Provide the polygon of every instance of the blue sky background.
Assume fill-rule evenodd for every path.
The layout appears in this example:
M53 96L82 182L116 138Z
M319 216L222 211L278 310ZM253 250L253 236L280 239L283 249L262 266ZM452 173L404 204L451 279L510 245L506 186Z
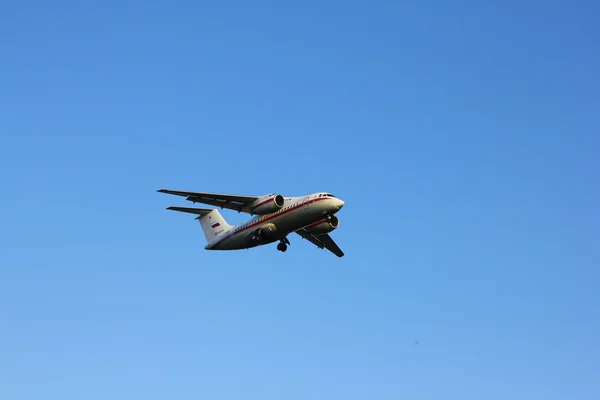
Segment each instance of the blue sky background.
M0 398L8 400L51 399L455 399L600 399L600 248L599 244L600 64L598 5L590 1L418 2L158 2L154 1L50 2L6 1L0 5L1 88L0 93L0 250ZM187 215L165 211L166 206L186 204L184 200L155 192L162 188L245 194L281 193L292 196L325 189L346 200L339 229L332 235L347 254L342 260L297 238L284 255L271 246L242 252L208 252L199 224ZM243 221L244 215L222 212L230 224Z

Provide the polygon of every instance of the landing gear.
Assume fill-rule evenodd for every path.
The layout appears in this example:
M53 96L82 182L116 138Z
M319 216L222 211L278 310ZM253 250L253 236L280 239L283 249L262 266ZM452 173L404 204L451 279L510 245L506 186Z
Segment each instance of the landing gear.
M259 241L263 239L262 229L259 228L252 234L251 239L254 241Z
M277 246L277 250L282 251L280 252L285 252L287 249L287 245L283 242L279 242Z
M280 242L277 246L277 250L284 252L287 250L287 245L290 245L290 243L287 237L283 237Z

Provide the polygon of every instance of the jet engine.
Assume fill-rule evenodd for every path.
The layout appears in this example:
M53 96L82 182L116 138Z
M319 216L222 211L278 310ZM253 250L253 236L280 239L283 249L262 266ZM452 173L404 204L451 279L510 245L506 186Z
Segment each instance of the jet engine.
M270 194L270 195L259 197L254 203L250 205L250 210L252 214L264 215L275 212L282 208L285 203L284 197L280 194Z
M254 241L269 241L273 239L274 235L277 230L276 226L272 223L268 223L263 225L251 232L251 239Z
M339 225L339 218L333 215L328 218L324 219L305 228L308 232L315 235L324 234L328 233L336 229Z

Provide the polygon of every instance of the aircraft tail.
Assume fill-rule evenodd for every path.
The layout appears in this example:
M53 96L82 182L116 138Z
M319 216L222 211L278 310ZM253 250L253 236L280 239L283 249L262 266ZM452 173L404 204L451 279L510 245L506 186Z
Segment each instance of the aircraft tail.
M209 243L233 227L227 223L218 210L214 209L179 207L168 207L167 210L171 210L189 213L198 215L197 219L199 220L204 234L207 241Z

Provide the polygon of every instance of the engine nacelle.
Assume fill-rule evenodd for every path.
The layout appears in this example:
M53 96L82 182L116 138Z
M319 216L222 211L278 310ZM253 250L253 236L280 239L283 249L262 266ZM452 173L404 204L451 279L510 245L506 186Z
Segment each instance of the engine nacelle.
M339 225L339 219L335 216L331 216L329 220L325 219L319 221L305 228L308 232L315 235L324 234L328 233L336 229Z
M275 212L282 208L285 203L284 197L280 194L270 194L272 195L263 196L258 199L252 204L250 206L250 212L253 214L263 215Z

